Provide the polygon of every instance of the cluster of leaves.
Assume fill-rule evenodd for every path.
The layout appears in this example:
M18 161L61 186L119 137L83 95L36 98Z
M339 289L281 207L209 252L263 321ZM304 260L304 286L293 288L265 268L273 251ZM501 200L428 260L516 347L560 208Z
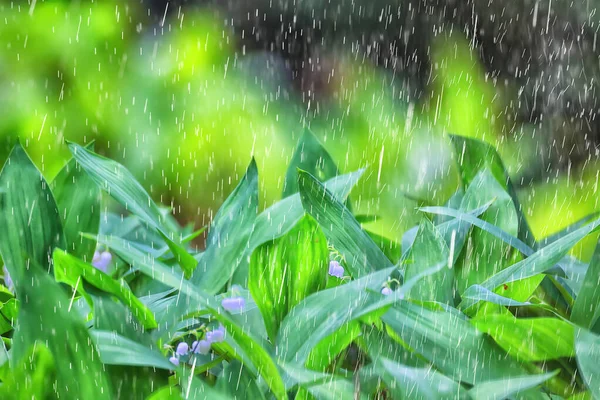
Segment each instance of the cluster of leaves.
M348 195L364 171L341 174L325 150L308 131L302 138L288 170L282 201L258 213L258 173L254 160L210 224L204 252L195 252L189 243L204 231L178 226L167 209L160 208L122 165L93 153L92 148L69 144L73 157L52 182L47 182L19 145L14 148L0 173L0 253L15 290L1 290L0 396L31 398L273 398L280 399L397 398L426 399L449 398L600 398L600 289L600 249L588 265L569 257L567 252L579 241L600 227L600 220L585 220L556 235L537 242L531 233L513 187L495 150L482 142L452 136L464 186L443 207L423 206L423 221L396 243L362 229L369 216L353 215ZM118 260L106 273L90 265L96 247L110 250ZM102 212L101 191L108 194L128 211L127 215ZM329 263L335 263L335 274L327 274ZM219 340L209 339L218 331ZM201 352L195 349L204 340Z

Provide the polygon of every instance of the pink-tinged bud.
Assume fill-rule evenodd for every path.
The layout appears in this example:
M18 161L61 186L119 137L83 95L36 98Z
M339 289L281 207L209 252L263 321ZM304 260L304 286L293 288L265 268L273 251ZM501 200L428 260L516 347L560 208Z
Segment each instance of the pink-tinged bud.
M240 311L245 307L245 302L244 298L240 297L233 297L231 298L224 298L221 303L222 307L226 310L231 312Z

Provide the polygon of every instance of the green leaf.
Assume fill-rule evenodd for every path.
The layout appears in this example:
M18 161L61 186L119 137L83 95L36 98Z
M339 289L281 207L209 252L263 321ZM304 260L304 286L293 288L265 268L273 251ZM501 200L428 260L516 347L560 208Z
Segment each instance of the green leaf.
M255 250L251 259L249 273L249 288L262 314L269 337L275 339L280 323L292 308L307 296L325 287L329 252L326 239L315 221L309 216L305 216L295 227L284 236L274 241L265 243Z
M302 204L307 213L311 215L318 222L329 241L331 245L341 253L345 260L350 273L355 278L359 278L371 272L391 267L391 263L367 233L362 230L360 225L354 218L348 209L339 201L319 182L311 175L303 171L299 171L299 187Z
M23 399L45 399L53 397L52 388L55 378L55 369L53 357L47 347L42 344L39 344L34 347L32 347L30 353L19 363L11 368L11 370L0 386L0 397L6 399L18 398Z
M49 349L55 361L56 381L52 383L58 398L105 399L112 398L111 388L95 347L90 345L90 337L84 324L75 310L71 311L71 303L59 285L51 279L47 273L38 266L29 268L23 284L18 289L20 308L16 330L14 335L12 352L13 362L20 362L37 343L42 343Z
M428 219L423 218L420 225L414 242L410 249L409 261L406 266L404 277L407 280L428 269L437 265L444 265L448 266L450 257L449 250L443 238L432 223ZM453 280L454 274L451 268L447 267L441 269L435 274L430 275L415 285L409 293L408 297L413 299L427 301L435 301L449 304L453 304Z
M518 238L534 249L536 245L535 238L528 224L517 194L500 157L493 146L480 140L456 135L450 135L451 141L454 147L463 184L468 187L479 171L485 168L489 169L495 178L509 194L512 200L518 216Z
M517 238L503 231L499 228L479 218L471 213L445 207L434 206L430 207L423 207L418 210L428 213L453 217L465 223L471 224L500 239L507 244L518 250L524 255L528 256L534 253L534 250L529 247L528 245Z
M236 399L243 399L243 398L260 400L261 399L265 399L265 397L258 387L254 378L246 368L240 363L234 360L226 366L220 376L218 377L215 389L224 394L228 394L229 398Z
M593 328L600 316L600 242L598 242L584 278L580 289L575 301L571 314L571 321L587 329Z
M95 240L81 237L80 233L84 232L94 234L98 233L100 224L101 202L101 194L97 185L81 167L73 157L59 172L50 185L60 214L68 252L86 261L91 262L96 246ZM93 142L85 148L93 150Z
M216 319L223 324L227 331L244 352L244 354L236 354L245 365L255 367L263 377L277 399L286 399L285 387L276 365L271 357L260 342L235 321L231 317L218 303L214 297L203 292L188 281L180 274L172 268L163 264L149 254L143 252L132 246L128 242L118 238L99 235L97 241L106 245L114 251L124 260L137 270L167 285L180 291L180 301L190 305L189 310L190 314L205 310L211 312Z
M556 371L538 375L528 375L520 377L514 377L480 383L469 390L469 396L474 400L500 400L520 395L525 396L527 391L538 386L559 373L558 369Z
M202 254L197 268L194 272L191 281L197 285L203 291L210 294L217 294L233 275L237 268L246 258L245 252L249 245L250 237L257 213L258 199L258 171L253 158L244 176L238 185L218 211L210 227L207 240L207 250Z
M393 302L393 295L387 298L379 293L383 284L396 267L392 267L387 269L370 274L352 282L316 293L306 298L295 307L291 311L282 322L275 342L279 359L288 363L292 363L302 366L307 362L310 353L317 344L345 324L388 305L381 300L389 300Z
M98 155L74 143L69 143L69 147L75 160L79 163L99 188L105 191L128 210L154 229L159 232L176 257L186 277L189 278L197 264L196 260L177 242L181 239L175 236L179 234L166 228L166 219L160 209L141 185L125 167L117 162Z
M570 249L578 242L589 234L597 230L600 226L600 220L596 220L564 236L545 247L537 251L527 258L499 272L482 283L481 286L491 291L504 284L528 278L545 272L550 269L565 256ZM464 300L461 304L461 308L467 308L477 303L475 300Z
M508 266L510 261L510 248L502 241L486 231L474 229L466 248L456 268L457 286L459 293L463 293L466 288L471 285L481 283L494 274ZM518 221L516 212L511 198L505 190L496 180L489 170L485 168L478 172L465 192L460 209L465 210L477 209L485 204L491 203L489 207L479 218L491 224L498 229L512 236L516 236L518 232Z
M252 251L260 245L266 242L274 240L284 235L292 229L305 214L299 194L295 194L276 203L259 214L256 221L251 239L250 251ZM327 181L324 186L335 196L338 201L344 201L365 171L363 169L347 174L338 176Z
M90 333L97 347L100 358L104 364L113 365L147 366L161 369L174 370L175 366L168 361L167 357L158 351L149 348L136 342L112 332L93 330Z
M464 299L468 299L478 301L476 302L483 301L488 302L499 305L510 307L531 306L533 303L526 302L522 302L509 298L502 296L491 291L479 285L472 285L460 296Z
M321 181L325 181L338 175L339 173L337 166L327 151L316 138L310 130L305 128L302 136L300 139L288 168L286 175L282 197L287 197L298 192L298 174L297 170L301 169L311 174Z
M155 328L157 325L153 314L131 291L123 282L119 283L108 275L94 267L72 256L61 250L58 249L53 252L55 278L57 282L63 282L68 284L73 287L88 300L90 307L94 305L85 290L81 279L103 291L112 294L130 308L133 313L147 329Z
M582 376L585 383L593 395L594 399L600 399L600 385L598 385L600 377L600 336L594 334L585 330L580 330L576 339L576 351L577 363Z
M456 314L443 311L434 311L406 302L399 302L381 318L408 346L431 362L443 374L457 381L473 384L488 380L524 375L525 371L517 361L513 359L492 343L480 332L467 321Z
M7 190L0 197L0 230L0 252L5 265L9 272L18 294L22 282L26 277L26 267L29 262L46 270L50 267L51 254L55 247L66 248L60 217L54 198L45 180L20 145L16 145L12 150L0 174L0 185Z
M464 397L464 391L458 383L430 368L414 368L399 364L389 359L383 358L374 370L380 375L391 395L395 399L413 399L417 400L424 399L433 400L454 399L461 398L461 392Z
M304 366L314 348L324 339L351 322L375 312L380 312L385 308L403 299L413 286L421 280L445 267L445 265L434 267L422 272L408 280L390 295L385 296L380 293L381 288L391 274L397 271L395 267L375 272L346 284L318 292L308 297L291 310L282 323L276 341L278 359L288 363L292 363Z
M510 315L489 315L471 320L472 324L480 331L488 334L504 349L511 355L521 360L528 361L542 361L556 359L562 357L572 357L574 353L574 347L575 333L573 325L569 323L556 318L530 318L518 319Z

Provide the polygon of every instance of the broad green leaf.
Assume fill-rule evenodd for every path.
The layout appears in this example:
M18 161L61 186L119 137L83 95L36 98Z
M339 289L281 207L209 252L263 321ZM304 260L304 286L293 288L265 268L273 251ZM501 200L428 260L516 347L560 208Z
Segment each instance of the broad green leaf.
M234 360L226 366L220 376L218 377L215 389L221 393L226 394L231 398L236 399L243 399L243 398L260 400L261 399L265 399L265 397L257 385L255 379L251 374L242 364L235 360Z
M382 251L387 258L395 265L399 262L402 256L402 246L398 243L393 240L386 237L370 231L366 230L365 231Z
M300 139L287 170L282 197L287 197L298 192L298 169L304 170L323 182L336 176L339 174L338 168L329 154L309 129L304 129L304 133Z
M471 384L475 384L483 381L524 375L525 371L518 362L508 355L472 326L470 322L459 317L453 313L434 311L406 302L399 302L381 318L408 346L431 362L440 372L454 380Z
M479 228L500 239L505 243L518 250L524 255L528 256L534 253L534 250L529 247L528 245L517 238L503 231L499 228L479 218L471 213L445 207L434 206L420 208L420 211L437 215L441 215L453 217L461 221L466 224L470 224Z
M598 383L600 379L600 336L594 334L585 330L580 330L575 341L577 362L582 377L585 383L593 395L594 399L600 399L600 386Z
M372 325L369 326L363 325L362 330L362 334L357 340L358 347L367 354L374 364L378 363L380 359L387 358L400 364L411 367L424 367L428 365L418 354L409 349L393 338L397 336L385 325L379 329Z
M595 250L582 283L582 285L575 300L571 314L571 321L587 329L593 328L600 315L600 241L596 246Z
M264 347L260 344L260 340L256 339L242 326L233 320L228 312L223 309L214 297L203 292L188 281L179 273L175 269L163 264L152 256L141 251L132 246L128 242L118 238L99 235L98 242L108 246L135 269L171 287L179 290L182 297L180 301L190 304L189 313L195 313L202 310L210 311L216 319L223 324L227 331L244 352L244 354L236 354L244 364L255 367L263 377L277 399L286 399L285 386L275 363Z
M308 297L290 311L282 323L275 342L278 359L288 363L292 363L303 366L314 348L324 339L346 324L376 312L381 312L387 307L403 299L413 286L421 280L445 267L444 264L422 272L408 280L390 295L385 296L380 293L382 286L387 280L390 275L397 270L393 267L372 273L346 284L318 292Z
M37 343L42 343L49 349L55 361L56 379L53 385L57 398L112 399L111 388L95 347L90 345L90 336L80 316L71 308L69 299L59 285L51 279L47 273L38 266L29 268L25 279L18 289L20 309L13 341L12 356L14 362L20 362Z
M488 302L499 305L510 307L530 306L533 304L529 302L522 302L515 300L511 298L505 297L495 293L479 285L472 285L460 296L464 299L468 299L476 301L483 301Z
M156 321L152 313L131 291L123 282L119 282L113 279L108 275L94 267L74 257L59 249L53 252L54 268L54 274L57 282L63 282L68 284L74 288L87 299L91 307L93 305L91 300L84 288L82 280L105 292L112 294L129 307L136 317L149 329L156 327Z
M456 135L450 135L451 141L454 147L463 184L468 187L479 171L485 168L489 169L495 178L509 194L512 200L518 216L518 238L534 249L536 244L535 238L527 222L525 215L521 206L515 189L510 179L502 161L493 146L480 140Z
M414 368L399 364L389 359L383 358L374 370L381 376L393 399L413 399L418 400L425 399L430 400L457 399L464 395L464 391L458 383L438 372L430 368Z
M489 315L471 320L472 324L480 331L486 333L492 337L496 343L510 354L518 359L526 361L542 361L574 356L574 350L575 331L574 326L569 323L556 318L530 318L518 319L510 315L503 314L501 315Z
M537 375L527 375L520 377L514 377L480 383L469 390L469 396L474 400L502 400L508 398L512 398L515 396L524 396L528 390L539 386L557 374L559 370L553 372Z
M18 143L12 150L0 174L0 186L4 187L5 191L0 197L0 234L0 251L4 264L8 270L18 292L24 279L28 280L26 268L29 262L46 270L50 267L51 254L55 247L66 248L61 221L55 201L47 183L20 145Z
M136 342L112 332L93 330L90 333L93 340L97 347L100 358L104 364L115 365L146 366L169 370L174 370L175 366L168 361L168 357L156 350L153 350Z
M456 267L457 287L459 293L463 293L465 289L471 285L480 283L507 266L509 262L510 248L501 240L482 230L474 229ZM461 204L461 210L471 210L476 209L486 204L491 203L488 208L479 218L491 224L500 230L514 236L518 235L518 222L517 215L510 196L496 180L489 170L485 168L478 172L471 182L466 191Z
M287 375L301 387L295 398L299 400L310 399L357 399L366 400L367 396L357 390L353 383L342 376L333 375L309 370L290 364L283 364L282 366Z
M341 327L319 342L311 351L307 359L306 367L313 370L324 371L335 367L334 361L338 360L338 358L352 343L356 339L360 336L361 332L359 321L354 320L341 326ZM342 362L343 358L338 361Z
M276 203L259 214L256 221L251 239L250 252L263 243L279 238L284 235L292 229L305 214L300 198L300 194L294 194ZM362 169L348 174L338 176L327 181L324 186L328 190L335 196L338 201L344 201L347 197L362 175L365 170Z
M308 359L310 353L317 344L345 324L389 304L381 303L385 297L379 293L383 284L396 267L392 267L365 276L362 278L340 286L318 292L306 298L295 307L291 311L282 322L275 342L279 359L285 362L303 366ZM393 300L393 295L386 300Z
M203 291L210 294L215 294L219 292L233 275L239 265L246 260L245 252L249 245L250 237L257 213L258 199L258 171L253 158L246 173L238 185L218 211L210 227L207 240L207 249L201 256L198 266L194 272L191 281Z
M600 220L596 220L564 236L545 247L538 250L533 254L525 259L499 272L485 281L480 285L489 290L493 291L501 285L535 276L543 273L550 269L565 256L570 249L578 242L589 234L597 230L600 226ZM464 300L461 304L461 308L467 308L477 303L475 300Z
M31 348L30 354L25 357L18 363L12 366L11 370L0 386L0 397L4 399L48 399L56 396L52 387L55 377L55 364L51 353L46 346L40 343Z
M221 392L199 377L195 376L192 369L184 368L181 372L179 383L183 399L188 400L231 400L231 397L226 393ZM162 400L161 398L156 400Z
M432 267L438 265L446 265L446 268L442 268L435 274L430 275L416 284L408 294L408 298L425 301L435 301L449 304L453 304L453 280L454 274L451 268L451 264L449 250L443 238L432 223L427 219L423 217L409 255L409 261L406 266L404 277L407 280Z
M99 188L89 175L84 171L73 157L61 170L50 184L60 214L68 252L90 263L97 245L94 240L80 236L81 232L97 234L100 226L101 196ZM85 148L93 151L93 142Z
M91 297L93 304L93 329L99 331L105 331L119 335L146 346L153 347L155 342L129 308L119 301L112 295L94 288L90 287L87 293Z
M96 154L74 143L69 143L69 148L74 158L87 173L100 189L104 190L123 206L147 224L159 232L176 257L187 278L189 278L197 264L196 260L180 245L181 238L176 237L177 233L166 228L166 219L160 208L156 205L149 195L141 185L127 169L119 163Z
M309 295L325 287L329 252L327 245L327 241L316 222L309 216L305 216L295 227L284 236L274 241L265 243L255 250L250 261L249 278L249 288L262 314L270 338L275 339L280 323L291 309L303 299Z
M347 208L333 196L331 192L327 189L311 175L303 171L299 171L299 187L302 204L307 213L311 215L318 222L329 241L331 245L341 253L345 260L351 275L355 278L359 278L371 272L387 268L393 265L355 219Z

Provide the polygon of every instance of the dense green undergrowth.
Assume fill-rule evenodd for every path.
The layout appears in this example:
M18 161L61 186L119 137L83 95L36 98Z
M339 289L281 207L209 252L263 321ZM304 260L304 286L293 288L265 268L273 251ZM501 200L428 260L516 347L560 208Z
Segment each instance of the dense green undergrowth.
M567 255L575 244L600 227L600 221L590 217L551 237L538 241L531 234L513 187L495 150L483 142L452 136L463 186L444 206L422 205L422 222L406 233L399 244L363 229L374 216L353 214L349 194L364 170L341 174L327 152L308 131L302 138L290 164L281 201L258 213L258 172L254 160L208 227L205 251L197 252L191 243L205 232L178 225L167 208L157 205L122 165L93 153L91 146L68 145L74 157L51 183L46 181L19 145L14 148L0 174L0 251L5 268L5 285L1 291L0 395L5 398L298 399L409 399L600 398L600 289L600 249L587 265ZM125 214L110 213L103 207L101 192L120 202Z

